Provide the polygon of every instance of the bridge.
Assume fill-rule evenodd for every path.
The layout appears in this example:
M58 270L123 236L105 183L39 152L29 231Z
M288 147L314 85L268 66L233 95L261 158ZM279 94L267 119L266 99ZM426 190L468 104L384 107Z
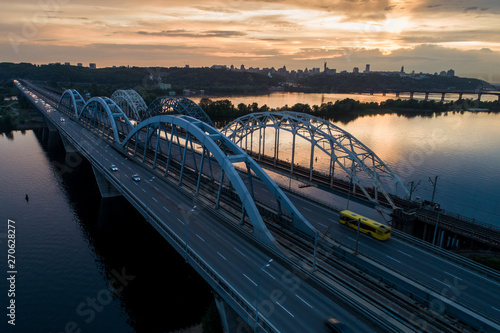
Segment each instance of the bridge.
M498 331L500 327L498 312L499 295L500 277L496 272L396 231L388 242L383 243L356 233L338 223L338 213L327 206L283 191L242 147L243 142L258 141L258 132L247 125L246 130L255 134L244 140L232 140L203 120L205 113L187 100L163 98L145 109L132 100L130 91L118 101L104 97L94 97L85 101L76 90L68 90L60 95L24 81L15 81L16 86L45 118L49 129L59 132L67 151L78 152L90 161L103 197L123 195L211 286L217 295L218 305L228 331L243 331L236 318L240 318L245 327L264 332L319 332L323 330L325 317L333 316L343 321L356 332L437 332ZM307 129L319 142L328 129L335 139L321 150L326 157L333 150L347 162L332 161L342 172L350 175L352 186L362 187L373 201L382 198L390 204L390 197L382 179L387 179L399 187L398 180L375 154L347 134L318 123ZM289 113L279 123L294 136L304 138L301 115ZM120 107L118 103L129 103L129 109ZM298 126L292 129L288 124L293 122ZM316 157L312 148L311 160Z
M477 96L476 100L480 102L482 95L490 95L497 96L499 102L500 100L500 91L494 91L478 89L474 90L435 90L418 89L408 90L385 89L383 90L365 90L358 93L380 94L384 96L388 94L394 94L398 99L402 95L409 95L410 99L414 98L415 94L419 94L424 96L424 100L428 100L430 94L441 94L441 101L444 101L447 94L459 95L458 100L462 100L464 95L473 95Z

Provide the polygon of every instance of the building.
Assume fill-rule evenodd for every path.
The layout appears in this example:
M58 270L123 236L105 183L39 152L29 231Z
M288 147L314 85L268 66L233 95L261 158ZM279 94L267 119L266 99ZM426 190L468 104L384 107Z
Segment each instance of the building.
M366 64L366 67L364 73L370 73L370 64Z
M163 90L170 90L172 88L171 84L168 84L159 82L158 85L159 88Z
M358 67L354 67L353 69L353 73L356 74L360 73L359 72L359 68Z
M89 63L89 68L94 69L96 69L96 64L94 63Z
M81 67L84 65L81 63L77 63L77 67Z

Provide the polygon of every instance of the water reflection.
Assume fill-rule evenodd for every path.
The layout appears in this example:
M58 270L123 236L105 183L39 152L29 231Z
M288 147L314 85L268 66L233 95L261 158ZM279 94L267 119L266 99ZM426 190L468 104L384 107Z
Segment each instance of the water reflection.
M57 139L58 133L45 130L36 130L36 136L47 154L56 177L60 178L60 186L74 212L74 216L84 240L93 253L98 269L108 288L107 293L112 295L119 304L124 314L124 321L136 331L145 332L162 332L186 327L200 322L202 316L212 298L208 285L158 233L123 197L102 199L89 163L81 157L73 158L64 152L61 141ZM120 290L117 281L117 276L128 276L127 285ZM101 288L87 291L91 295L95 295ZM121 291L113 294L114 288ZM112 328L115 323L108 323ZM80 319L88 319L87 315ZM76 166L74 161L80 161Z

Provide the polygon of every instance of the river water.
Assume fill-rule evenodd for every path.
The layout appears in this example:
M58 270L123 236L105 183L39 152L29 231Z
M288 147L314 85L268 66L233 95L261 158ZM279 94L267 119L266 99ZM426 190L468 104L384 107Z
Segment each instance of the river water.
M0 332L75 332L79 329L84 332L169 332L199 323L212 298L208 285L184 260L143 218L124 198L101 199L90 164L76 155L66 155L56 133L49 134L47 129L0 135L0 250L4 259L1 283L1 315ZM16 327L7 324L8 287L5 278L7 263L7 219L15 220L16 234L15 262L17 273L15 292L16 310ZM24 200L27 193L30 201Z
M256 102L260 106L266 105L271 108L283 107L287 105L290 107L298 103L313 105L320 105L323 103L333 102L349 98L363 102L377 102L379 103L388 99L409 99L409 94L401 94L400 97L396 97L395 94L388 94L384 96L381 94L344 94L322 93L306 93L274 92L266 95L248 95L206 96L191 96L188 98L198 103L204 97L214 100L230 100L236 106L241 103L248 105ZM459 94L445 94L445 102L458 100ZM482 101L496 101L498 98L494 95L483 95L481 98ZM441 94L429 94L429 100L441 101ZM477 95L468 94L464 94L462 98L473 99L477 99ZM416 93L413 98L420 100L425 98L425 95Z

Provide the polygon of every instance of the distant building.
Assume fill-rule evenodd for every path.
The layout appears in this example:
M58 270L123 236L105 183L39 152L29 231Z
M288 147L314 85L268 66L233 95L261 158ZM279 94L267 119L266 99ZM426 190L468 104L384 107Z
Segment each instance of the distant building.
M96 63L89 63L89 68L94 69L96 69Z
M70 64L70 62L65 62L64 65L69 66Z
M452 69L451 69L447 71L447 76L450 77L454 77L455 75L455 71Z
M441 71L439 74L439 76L446 76L447 74L447 72L445 71Z
M172 88L171 84L168 84L159 82L158 85L159 88L163 90L170 90Z
M404 71L404 66L402 66L401 69L400 73L401 72L402 74L406 73Z
M353 73L356 74L360 73L359 72L359 68L358 67L354 67L353 69Z
M370 73L370 64L366 64L366 67L364 73Z
M82 67L83 66L82 63L77 63L77 67Z

